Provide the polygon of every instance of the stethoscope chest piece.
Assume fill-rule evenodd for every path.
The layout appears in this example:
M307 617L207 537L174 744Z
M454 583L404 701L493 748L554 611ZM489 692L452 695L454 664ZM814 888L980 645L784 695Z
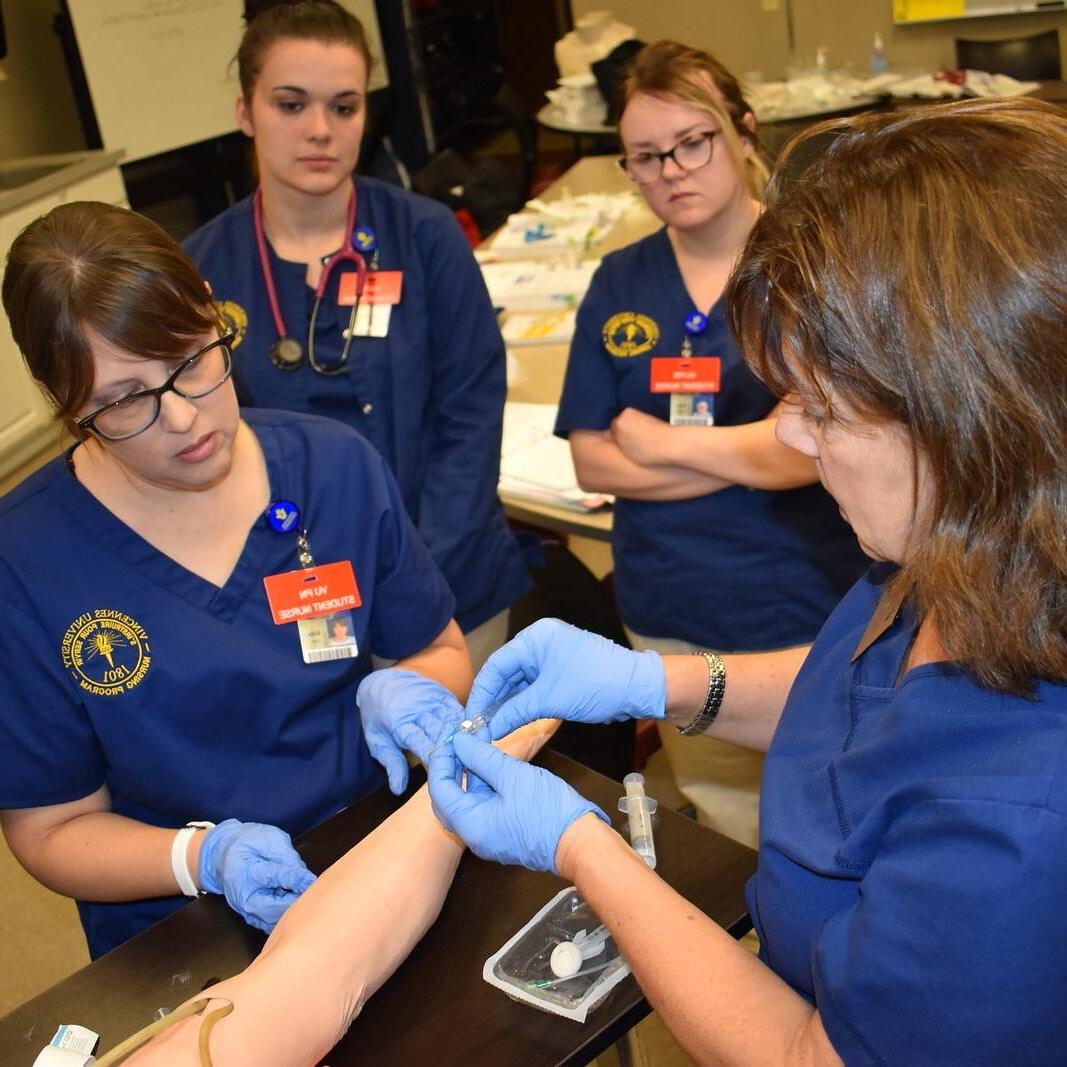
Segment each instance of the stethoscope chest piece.
M303 352L301 344L290 337L281 337L270 347L270 360L275 367L288 371L296 371L300 366L303 359Z

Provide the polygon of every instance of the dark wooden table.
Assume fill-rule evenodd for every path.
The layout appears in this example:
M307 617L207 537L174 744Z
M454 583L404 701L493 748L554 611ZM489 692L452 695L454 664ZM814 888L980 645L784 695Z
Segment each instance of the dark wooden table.
M555 877L484 862L468 854L463 859L438 921L386 985L371 999L346 1036L324 1061L332 1067L386 1063L390 1067L463 1064L581 1065L590 1061L648 1013L649 1008L631 975L616 987L583 1025L516 1003L481 979L482 963L566 883ZM212 982L241 970L257 953L265 939L233 914L220 896L195 901L0 1020L0 1062L6 1067L28 1067L61 1023L79 1023L99 1032L102 1052L154 1019L160 1007L170 1010ZM658 874L738 938L750 928L743 897L744 883L755 867L755 853L667 809L657 816ZM313 871L323 870L403 803L383 790L328 821L301 840L299 850ZM603 808L620 828L617 801L621 785L549 750L537 759ZM387 914L390 901L382 900L379 907Z

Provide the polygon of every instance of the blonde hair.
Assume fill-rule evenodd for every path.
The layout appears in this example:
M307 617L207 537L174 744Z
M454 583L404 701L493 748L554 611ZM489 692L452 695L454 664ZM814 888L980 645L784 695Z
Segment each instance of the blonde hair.
M633 59L622 89L620 114L634 96L641 93L661 97L672 97L709 116L720 128L729 153L752 198L761 199L768 180L768 168L762 155L757 132L744 124L745 117L753 112L744 98L739 82L720 62L706 52L672 41L663 40L647 45ZM748 141L754 150L747 158L742 151L742 140ZM713 92L712 87L722 96L722 103Z

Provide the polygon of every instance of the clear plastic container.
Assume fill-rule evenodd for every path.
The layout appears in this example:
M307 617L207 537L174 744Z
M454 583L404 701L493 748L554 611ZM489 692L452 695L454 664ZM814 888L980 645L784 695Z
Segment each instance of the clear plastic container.
M484 979L514 998L555 1014L581 1021L600 1003L611 989L629 974L629 968L610 935L603 941L602 949L583 962L581 970L569 977L561 978L554 973L551 962L553 952L558 945L593 934L601 924L596 915L573 886L562 891L547 904L497 952L486 961L482 971Z

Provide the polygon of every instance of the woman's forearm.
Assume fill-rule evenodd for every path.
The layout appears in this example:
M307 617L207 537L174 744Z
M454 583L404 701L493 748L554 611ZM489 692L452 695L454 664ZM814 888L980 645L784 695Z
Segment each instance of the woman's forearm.
M775 732L791 687L811 646L800 647L765 653L728 654L722 657L726 672L726 687L719 713L707 732L709 736L761 751L766 751ZM708 687L708 667L703 655L668 655L663 657L667 694L666 707L667 719L679 727L690 723L704 703Z
M702 427L688 426L667 427L667 437L662 462L669 466L680 466L748 488L767 490L784 490L812 484L819 479L813 460L799 452L780 444L775 437L776 419L771 418L743 425Z
M472 666L463 635L455 621L451 620L445 629L433 642L416 653L395 662L395 668L415 671L438 682L453 693L462 702L466 701L473 678Z
M726 484L766 490L783 490L810 484L818 479L813 459L780 443L776 437L777 415L742 425L676 426L634 408L625 408L613 421L610 433L612 440L629 460L646 469L680 469L719 479Z
M171 866L171 848L177 831L145 824L110 811L110 796L104 788L90 796L68 804L32 809L12 809L4 812L0 821L12 852L30 875L57 893L88 901L126 901L178 894L179 890ZM195 871L202 833L193 834L187 855L191 870Z
M570 826L561 839L555 859L561 875L573 883L613 935L643 991L673 1035L697 1063L746 1066L755 1063L839 1066L841 1062L826 1037L817 1012L767 967L653 873L613 830L594 816L585 815Z
M681 468L664 466L646 467L631 461L613 441L609 431L583 431L571 431L570 442L579 484L588 492L609 493L629 499L663 501L691 499L717 491L729 484L721 479Z

